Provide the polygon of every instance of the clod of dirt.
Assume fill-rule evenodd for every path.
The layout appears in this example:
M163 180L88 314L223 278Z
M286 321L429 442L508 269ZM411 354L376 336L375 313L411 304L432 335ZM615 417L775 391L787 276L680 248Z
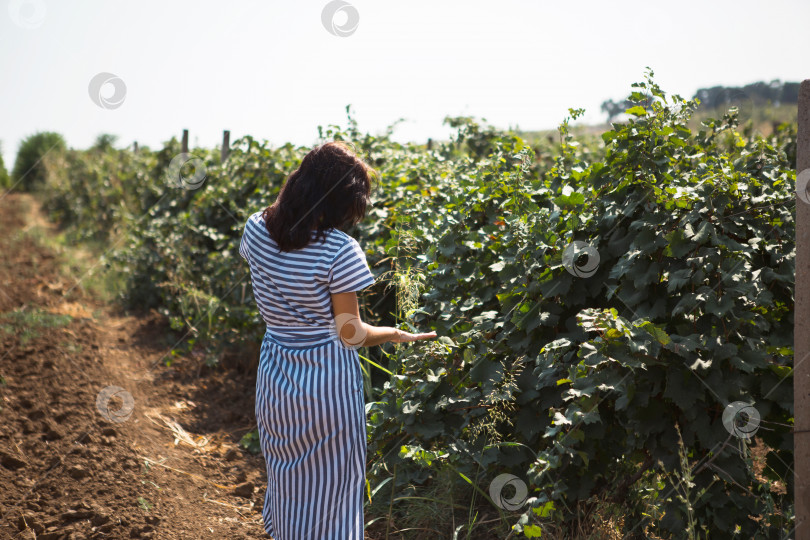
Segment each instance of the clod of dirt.
M71 510L61 513L60 518L64 521L74 521L91 518L94 516L94 512L91 510Z
M64 436L63 430L51 419L46 419L42 422L42 426L43 438L46 440L57 440L63 438Z
M227 461L233 461L239 458L240 456L240 451L235 448L231 448L225 453L224 458Z
M110 521L110 516L98 510L91 518L91 523L95 526L99 526L104 524Z
M79 465L75 465L70 467L67 471L70 476L75 479L80 479L86 477L90 475L90 471L83 467Z
M23 434L30 434L35 432L36 428L33 423L29 420L25 418L22 422L22 430Z
M44 532L45 528L39 520L34 514L26 514L18 517L17 522L18 528L20 531L24 531L28 528L33 530L36 534L40 534Z
M152 538L152 534L154 530L150 525L144 525L142 528L134 527L131 529L130 536L132 538Z
M32 407L33 407L33 403L29 398L25 397L22 397L19 402L22 407L28 409Z
M0 465L1 465L11 470L15 470L24 467L26 464L26 462L10 454L4 452L0 452Z
M108 523L103 525L98 528L99 532L105 533L105 534L110 532L114 527L115 529L115 524L113 523Z
M58 540L63 537L64 533L71 532L64 529L60 529L56 527L52 527L41 535L36 538L39 540Z
M245 498L251 498L253 495L254 485L250 482L245 482L235 487L232 494Z

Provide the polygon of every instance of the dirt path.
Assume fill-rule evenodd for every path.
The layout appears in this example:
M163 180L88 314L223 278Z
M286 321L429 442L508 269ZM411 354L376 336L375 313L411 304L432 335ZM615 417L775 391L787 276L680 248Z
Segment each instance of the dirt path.
M266 478L262 456L251 455L237 444L243 434L253 428L255 373L205 369L198 379L199 360L178 358L169 368L162 364L172 345L160 316L134 317L119 313L90 297L81 287L82 276L69 275L62 255L38 239L53 233L32 197L11 193L0 200L0 484L0 538L74 539L83 538L266 538L260 516ZM112 385L124 389L104 403Z

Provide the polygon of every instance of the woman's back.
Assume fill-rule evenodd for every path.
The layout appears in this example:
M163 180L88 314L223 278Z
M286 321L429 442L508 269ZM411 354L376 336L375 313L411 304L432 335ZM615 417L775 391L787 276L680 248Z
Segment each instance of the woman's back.
M297 337L309 336L315 338L322 335L325 327L335 326L330 294L361 290L374 283L374 278L368 267L364 254L356 240L342 231L332 228L325 231L326 238L315 241L316 231L311 232L313 241L303 248L280 253L278 245L268 232L261 212L255 212L247 221L240 246L240 253L249 263L254 294L261 316L271 330L276 327L296 327Z

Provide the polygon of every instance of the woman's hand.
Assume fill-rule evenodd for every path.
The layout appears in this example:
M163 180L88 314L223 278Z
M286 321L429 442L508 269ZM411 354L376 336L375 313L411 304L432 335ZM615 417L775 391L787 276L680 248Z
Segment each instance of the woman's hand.
M431 339L437 337L436 332L422 333L415 334L411 333L401 330L397 329L397 333L395 337L390 341L394 343L410 342L420 340Z

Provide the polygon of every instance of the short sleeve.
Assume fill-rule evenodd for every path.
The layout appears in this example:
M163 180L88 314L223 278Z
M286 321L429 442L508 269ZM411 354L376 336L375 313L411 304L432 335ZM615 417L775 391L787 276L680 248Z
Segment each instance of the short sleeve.
M350 237L348 242L339 249L329 271L329 289L330 293L356 292L366 288L374 283L374 277L368 266L365 255L356 240Z
M242 257L249 262L248 243L247 237L248 233L248 229L249 221L245 226L241 239L240 243L239 252Z

